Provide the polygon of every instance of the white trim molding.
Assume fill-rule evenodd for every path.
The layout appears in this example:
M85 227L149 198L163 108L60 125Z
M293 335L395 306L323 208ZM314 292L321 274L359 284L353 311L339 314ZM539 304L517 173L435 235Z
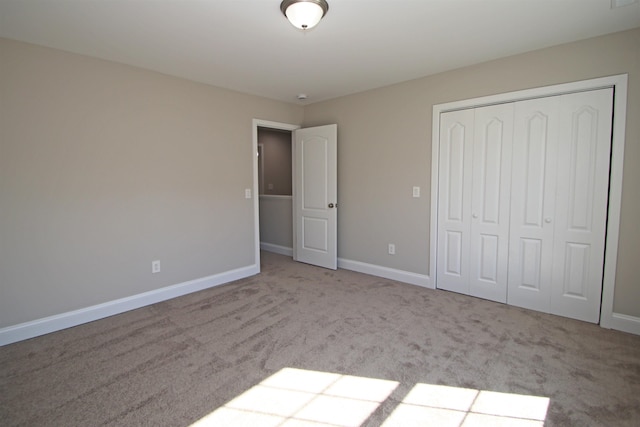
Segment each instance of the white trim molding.
M436 268L437 221L438 203L439 152L440 114L444 112L536 98L606 88L614 88L614 112L612 128L610 182L606 240L600 321L601 327L623 330L629 332L640 334L637 318L613 312L621 203L626 120L628 74L617 75L500 94L466 100L434 105L432 114L431 187L431 213L429 274L435 288L437 275Z
M260 200L261 199L281 200L292 200L294 196L290 195L274 195L268 194L270 195L264 194L259 195Z
M340 258L338 258L338 267L344 269L358 272L414 285L434 289L434 287L428 276L420 274L366 263Z
M640 318L623 314L617 313L612 313L611 318L606 326L602 325L605 327L633 334L640 335Z
M0 329L0 346L9 344L101 319L188 294L210 288L254 275L259 273L259 265L252 265L162 288L88 307L35 320Z
M265 251L283 255L293 257L293 248L264 242L260 242L260 248Z

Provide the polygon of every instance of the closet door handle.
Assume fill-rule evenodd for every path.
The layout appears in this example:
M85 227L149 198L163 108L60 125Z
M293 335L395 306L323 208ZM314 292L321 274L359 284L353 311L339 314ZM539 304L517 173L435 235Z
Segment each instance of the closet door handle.
M477 213L473 213L472 216L475 220L476 219L478 218L478 214Z
M552 218L550 217L546 217L544 221L546 222L544 223L550 223L552 222Z

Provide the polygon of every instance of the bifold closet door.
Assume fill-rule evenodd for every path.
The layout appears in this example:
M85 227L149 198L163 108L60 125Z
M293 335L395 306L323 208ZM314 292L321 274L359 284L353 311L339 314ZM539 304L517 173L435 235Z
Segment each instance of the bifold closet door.
M507 291L510 175L511 171L511 148L513 129L513 104L503 104L475 109L450 112L441 115L440 138L438 227L437 282L439 288L506 303Z
M469 293L469 252L471 221L471 198L474 121L474 109L469 109L442 113L440 119L438 202L437 268L437 288L467 294Z
M552 221L555 214L555 196L560 114L560 96L518 102L515 107L514 124L514 137L512 163L512 183L509 256L508 304L541 311L549 312L552 278L554 225Z
M558 177L556 191L556 218L554 230L554 262L552 270L552 284L550 306L551 313L596 323L599 321L604 261L609 181L613 98L613 89L596 90L562 96L560 110L560 143L558 149Z
M599 319L604 257L609 176L613 89L602 89L515 103L515 110L511 210L508 299L509 304L597 323Z
M500 302L506 302L507 298L509 227L509 202L511 182L511 166L513 127L513 104L510 103L474 109L474 128L471 195L470 258L470 276L469 295Z

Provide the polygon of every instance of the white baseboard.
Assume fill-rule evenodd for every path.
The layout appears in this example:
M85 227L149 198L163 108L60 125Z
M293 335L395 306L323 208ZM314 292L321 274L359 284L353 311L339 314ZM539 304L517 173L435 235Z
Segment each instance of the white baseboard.
M602 326L609 328L633 334L640 335L640 318L638 317L617 313L612 313L611 318L606 322L606 326L604 325Z
M86 323L104 318L191 293L206 289L254 275L260 272L259 266L253 265L143 293L104 303L7 327L0 329L0 346L9 344ZM339 268L355 271L428 288L435 289L428 276L410 272L339 258L338 263ZM614 312L606 327L633 334L640 335L640 318ZM286 255L292 256L292 249L276 245L261 243L261 249Z
M338 258L338 267L371 275L385 278L406 283L433 289L434 287L430 280L429 276L380 266L341 258Z
M254 275L260 273L259 265L252 265L193 280L151 291L96 305L11 326L0 329L0 346L9 344L97 320L156 303L209 288Z
M260 242L260 249L266 251L275 253L288 256L293 256L293 248L278 245L264 242Z

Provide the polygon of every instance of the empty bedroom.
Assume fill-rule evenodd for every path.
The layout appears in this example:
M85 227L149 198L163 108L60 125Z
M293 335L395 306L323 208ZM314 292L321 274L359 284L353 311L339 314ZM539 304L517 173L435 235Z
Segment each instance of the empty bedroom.
M640 426L640 283L637 272L640 249L640 168L640 1L634 0L32 0L1 0L0 5L0 425L5 426L452 426Z

